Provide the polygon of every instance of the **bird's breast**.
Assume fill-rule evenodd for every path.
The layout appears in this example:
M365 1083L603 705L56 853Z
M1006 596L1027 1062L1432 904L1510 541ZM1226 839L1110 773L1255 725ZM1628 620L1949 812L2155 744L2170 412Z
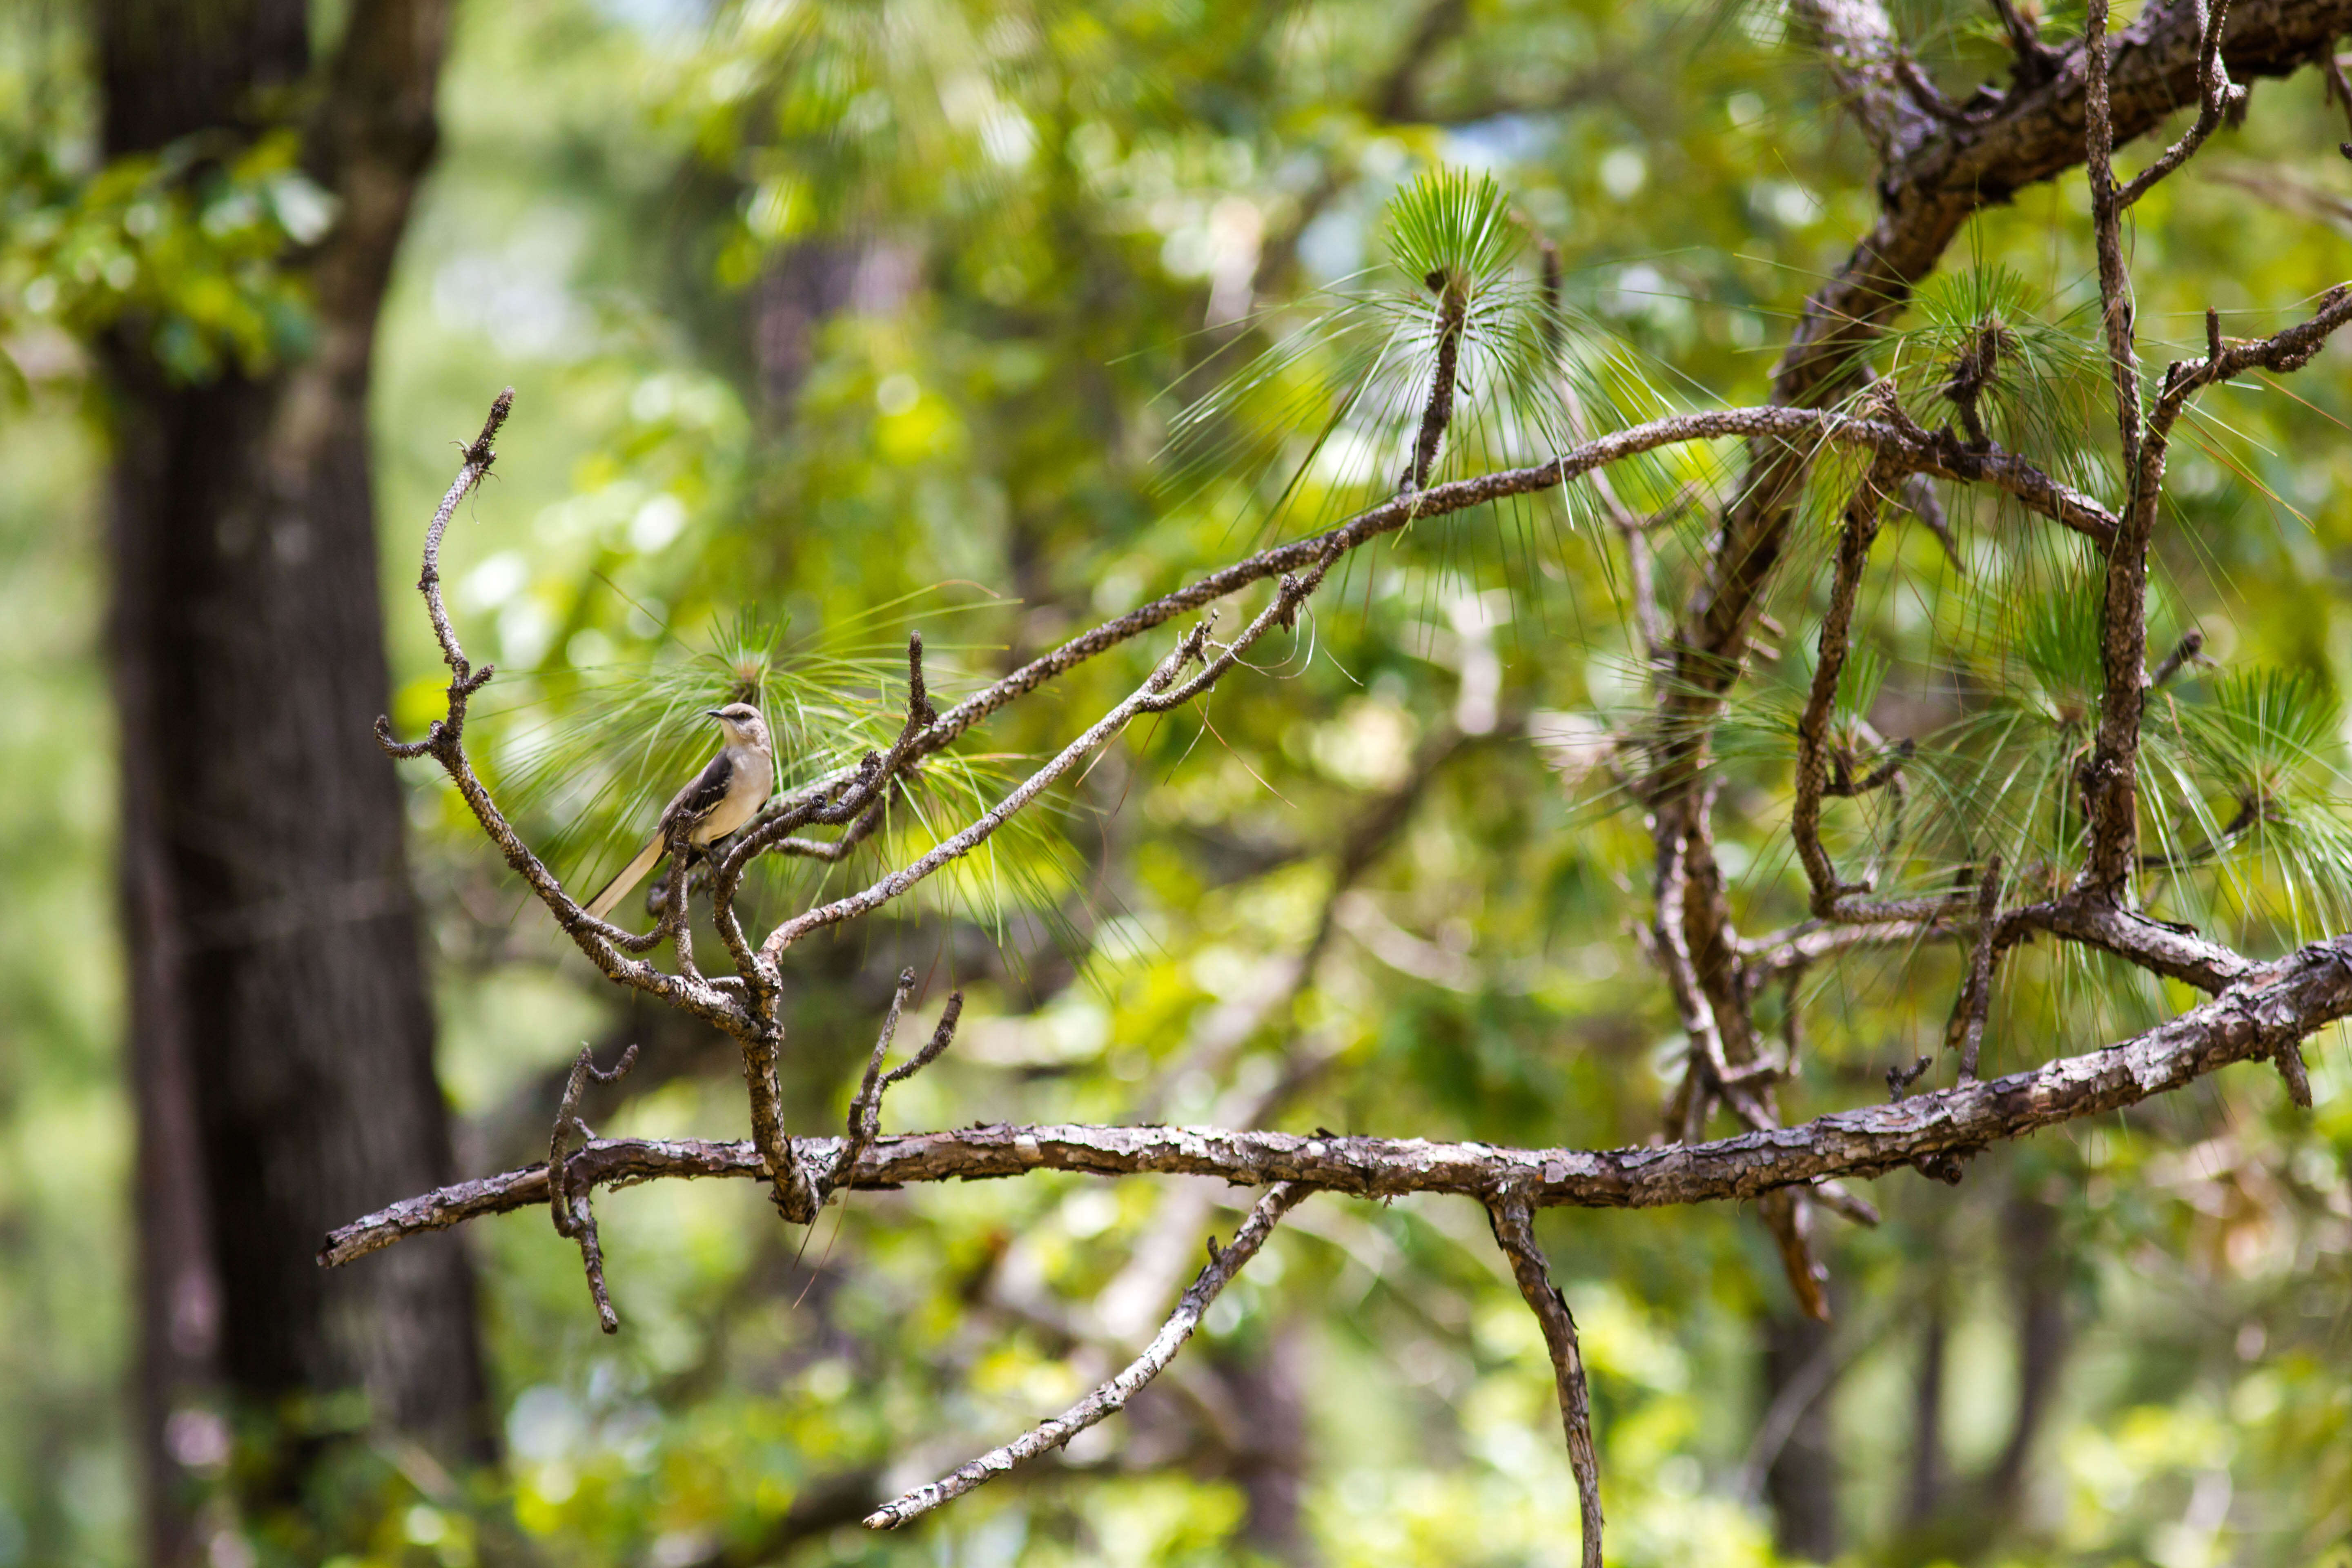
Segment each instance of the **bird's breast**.
M698 825L692 840L698 844L707 844L734 832L748 823L768 798L772 787L772 763L767 755L749 752L735 754L730 788L717 808Z

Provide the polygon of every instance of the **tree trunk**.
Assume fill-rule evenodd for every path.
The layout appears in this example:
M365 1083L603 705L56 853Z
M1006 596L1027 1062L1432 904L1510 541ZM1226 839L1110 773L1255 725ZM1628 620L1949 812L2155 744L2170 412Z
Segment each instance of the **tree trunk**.
M2011 1433L1989 1479L1987 1521L1998 1531L2016 1526L2028 1500L2028 1465L2036 1440L2054 1403L2071 1337L2065 1309L2068 1262L2056 1210L2040 1196L2022 1188L2011 1197L2004 1214L2003 1247L2017 1317L2018 1394Z
M1923 1535L1936 1525L1944 1498L1946 1466L1942 1437L1948 1314L1940 1291L1930 1301L1920 1329L1920 1341L1913 1390L1911 1450L1902 1508L1903 1529L1914 1535Z
M1307 1396L1301 1372L1307 1352L1307 1335L1299 1321L1286 1318L1262 1343L1244 1353L1217 1362L1216 1369L1243 1426L1245 1448L1230 1458L1226 1475L1241 1487L1246 1503L1241 1535L1248 1546L1272 1563L1303 1565L1317 1561L1306 1527L1305 1504L1309 1468Z
M241 137L297 84L312 83L320 107L304 129L305 164L340 203L338 225L307 260L319 331L313 356L257 379L231 372L199 386L173 381L145 352L142 323L127 321L101 346L116 443L110 499L115 585L109 640L122 738L121 888L132 980L131 1068L141 1122L142 1426L152 1563L188 1563L237 1517L268 1527L299 1555L332 1536L336 1521L290 1515L343 1432L393 1429L449 1461L488 1452L483 1377L467 1264L452 1241L330 1274L312 1257L331 1224L448 1175L450 1131L432 1065L433 1023L403 849L401 792L369 729L387 700L365 405L375 321L408 208L435 142L432 99L447 20L439 0L356 0L331 64L314 74L301 0L107 0L98 18L107 155L149 152L199 131ZM237 1457L236 1494L196 1512L202 1478L221 1466L219 1400L262 1445ZM364 1394L364 1419L352 1420L347 1392Z
M1787 1557L1825 1563L1839 1555L1841 1539L1836 1456L1830 1419L1831 1396L1837 1381L1831 1326L1801 1312L1778 1311L1764 1320L1763 1380L1766 1407L1771 1408L1800 1383L1812 1385L1800 1395L1804 1405L1765 1473L1765 1494L1773 1514L1775 1549Z

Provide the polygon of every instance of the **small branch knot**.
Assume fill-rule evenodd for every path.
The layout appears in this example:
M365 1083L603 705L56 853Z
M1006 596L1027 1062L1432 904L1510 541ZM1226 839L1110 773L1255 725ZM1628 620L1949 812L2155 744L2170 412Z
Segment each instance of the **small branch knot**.
M1885 1068L1885 1076L1889 1090L1889 1103L1898 1102L1904 1098L1905 1092L1925 1074L1932 1063L1932 1058L1922 1054L1908 1069L1896 1065L1891 1065Z
M2274 1053L2273 1059L2294 1104L2304 1110L2312 1109L2314 1100L2306 1067L2301 1054L2299 1043L2290 1039L2282 1043Z

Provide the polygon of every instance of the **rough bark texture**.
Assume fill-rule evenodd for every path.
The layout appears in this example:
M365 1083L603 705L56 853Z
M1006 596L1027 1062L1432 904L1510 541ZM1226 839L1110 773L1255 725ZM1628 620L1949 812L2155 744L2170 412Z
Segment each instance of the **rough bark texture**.
M446 16L432 0L362 0L352 7L304 143L311 173L341 200L340 222L307 263L319 309L316 354L275 374L179 384L146 356L135 321L101 347L116 446L109 498L115 584L109 640L122 735L121 885L132 975L131 1066L141 1121L142 1422L149 1468L151 1561L192 1562L199 1551L186 1508L192 1487L163 1436L172 1415L220 1393L241 1409L289 1417L291 1395L363 1388L375 1418L453 1458L486 1441L470 1279L460 1251L446 1243L338 1280L310 1266L317 1230L349 1209L446 1178L450 1134L432 1065L433 1025L402 847L403 805L392 770L364 727L387 693L367 446L366 395L375 318L414 192L434 146L432 99ZM307 7L294 0L112 1L99 11L107 154L145 153L199 132L241 135L312 74ZM286 1440L252 1469L240 1506L261 1509L294 1496L317 1447Z
M844 1176L843 1186L883 1189L919 1182L1013 1177L1044 1168L1117 1175L1150 1173L1213 1175L1241 1186L1279 1181L1376 1199L1433 1191L1488 1200L1516 1191L1538 1206L1641 1207L1756 1197L1780 1187L1939 1163L2067 1121L2126 1108L2234 1063L2267 1059L2287 1044L2352 1013L2352 935L2304 948L2209 1002L2124 1043L2018 1073L1707 1142L1594 1151L1160 1126L985 1126L877 1139ZM407 1198L329 1232L318 1261L341 1266L411 1237L549 1201L546 1166L537 1164ZM568 1157L572 1182L617 1186L656 1179L769 1175L752 1143L679 1140L596 1140ZM830 1169L842 1140L795 1139L794 1156L813 1176Z

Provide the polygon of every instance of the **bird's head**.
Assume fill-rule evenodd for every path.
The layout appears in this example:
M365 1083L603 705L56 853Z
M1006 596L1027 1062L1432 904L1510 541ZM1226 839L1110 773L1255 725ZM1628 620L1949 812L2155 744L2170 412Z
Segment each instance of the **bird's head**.
M707 711L707 715L719 722L730 745L744 745L767 750L770 742L763 718L758 709L747 703L738 702Z

